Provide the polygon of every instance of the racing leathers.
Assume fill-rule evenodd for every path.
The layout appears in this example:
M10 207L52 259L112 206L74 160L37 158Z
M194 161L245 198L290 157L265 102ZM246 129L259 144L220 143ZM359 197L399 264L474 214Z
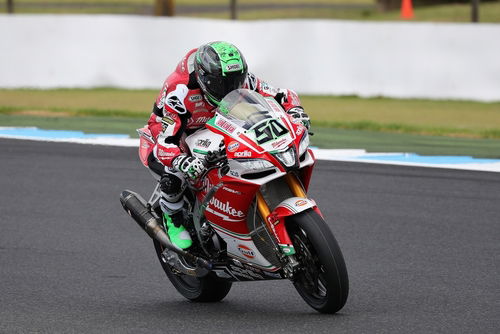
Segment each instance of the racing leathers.
M184 222L183 209L183 193L186 187L186 177L196 178L204 170L196 158L190 157L189 151L185 146L184 139L188 135L203 127L207 121L214 116L216 107L209 103L199 86L194 69L194 57L197 49L192 49L180 62L173 73L167 77L153 107L152 113L148 122L148 127L156 141L154 148L148 159L149 168L160 176L160 184L161 194L160 205L168 224L178 227ZM266 97L274 97L292 117L299 118L305 122L309 121L300 104L300 99L294 91L285 89L275 89L249 72L242 88L253 90ZM186 248L191 246L191 238L179 247ZM188 236L183 237L187 240Z

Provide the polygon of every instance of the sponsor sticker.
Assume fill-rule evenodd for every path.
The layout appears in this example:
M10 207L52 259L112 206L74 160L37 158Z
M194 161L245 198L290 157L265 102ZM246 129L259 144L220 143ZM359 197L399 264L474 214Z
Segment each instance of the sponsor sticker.
M252 90L256 90L257 86L257 79L254 74L249 73L248 76L248 88Z
M228 144L227 149L227 151L232 152L236 151L239 148L240 144L238 142L234 141L232 141L232 142Z
M303 126L299 126L296 131L296 135L299 136L304 132L305 127Z
M181 61L181 71L184 72L185 72L185 68L186 70L185 66L187 61L187 57L185 56Z
M208 191L207 192L212 188L213 188L213 186L210 181L209 178L205 178L203 181L203 185L204 191Z
M236 152L235 151L234 157L250 157L252 156L252 152L247 150L246 151Z
M242 69L241 65L238 63L236 64L231 64L226 66L226 71L237 71Z
M202 96L200 94L197 94L189 96L189 101L193 102L197 102L202 101Z
M277 141L271 144L273 148L279 147L280 146L286 142L287 140L287 138L283 138L283 139Z
M176 155L176 153L172 152L165 151L161 149L160 148L157 152L158 157L172 157Z
M221 211L228 214L230 216L241 218L245 216L245 214L240 210L238 210L234 208L230 205L229 201L223 202L214 197L209 201L209 204Z
M274 99L270 98L268 99L267 100L268 104L269 104L274 112L279 114L283 113L283 110L279 104Z
M227 187L223 187L224 190L231 193L238 195L241 195L241 192L235 190Z
M175 124L175 122L172 118L168 116L163 116L161 122L162 120L162 123L166 124L171 125Z
M252 249L243 244L239 244L237 247L241 254L247 258L251 259L255 258L255 254Z
M209 139L199 139L196 143L197 146L199 146L207 148L210 146L211 142Z
M295 202L295 206L299 207L302 206L306 205L309 203L305 200L298 200Z
M216 125L230 133L234 132L236 128L234 125L227 121L223 119L218 119L216 123Z
M263 276L258 273L255 272L244 268L237 267L233 265L230 265L229 268L234 275L245 278L251 280L252 280L259 279L257 280L263 279Z

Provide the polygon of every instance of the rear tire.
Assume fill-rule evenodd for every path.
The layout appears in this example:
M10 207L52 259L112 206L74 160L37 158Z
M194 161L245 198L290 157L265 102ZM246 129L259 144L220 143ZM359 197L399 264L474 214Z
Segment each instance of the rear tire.
M287 230L294 245L297 259L303 269L295 276L294 286L306 303L321 313L334 313L339 311L346 303L349 287L347 269L339 246L331 231L325 222L316 212L310 210L287 218Z
M178 292L182 294L186 298L194 302L217 302L222 300L230 291L232 284L231 282L221 280L211 273L204 277L198 277L182 274L177 274L173 272L168 264L163 260L161 255L164 249L158 241L154 240L155 249L160 262L165 273Z

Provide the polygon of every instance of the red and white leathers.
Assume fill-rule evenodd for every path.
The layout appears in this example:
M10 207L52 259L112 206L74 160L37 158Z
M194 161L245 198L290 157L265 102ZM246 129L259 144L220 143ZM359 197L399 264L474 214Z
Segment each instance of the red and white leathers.
M194 69L194 59L197 49L192 49L180 62L173 73L167 77L154 105L153 110L148 122L148 127L157 141L149 160L149 167L158 174L163 175L161 183L162 195L166 201L160 201L163 211L169 214L179 211L182 207L182 194L186 185L182 174L172 168L172 161L181 154L185 153L182 147L185 136L204 126L206 122L214 116L216 107L207 102L199 86ZM276 89L249 72L242 88L251 89L266 97L274 97L283 107L287 111L295 107L300 107L300 99L294 91L285 89Z
M165 81L157 98L148 122L148 126L152 134L158 141L153 151L155 158L165 166L170 167L173 159L182 153L181 144L182 135L203 127L208 120L214 116L215 107L207 102L196 80L193 63L196 49L192 49L181 61L176 69ZM300 106L300 99L294 91L285 89L277 89L249 73L243 88L254 90L266 97L278 97L279 101L285 110Z

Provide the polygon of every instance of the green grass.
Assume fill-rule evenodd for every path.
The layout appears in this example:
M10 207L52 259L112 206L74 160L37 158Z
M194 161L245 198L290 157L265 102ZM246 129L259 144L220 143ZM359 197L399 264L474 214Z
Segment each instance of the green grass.
M331 4L351 4L361 5L360 8L341 9L337 8L298 9L290 8L270 9L250 11L239 10L238 17L243 20L293 18L315 18L353 20L400 21L399 10L384 12L378 11L375 0L315 0L310 3ZM20 13L88 13L145 14L152 13L153 0L108 0L104 2L97 0L82 0L77 2L87 4L84 6L74 6L74 0L57 0L49 2L61 4L60 6L47 5L48 0L15 0L15 12ZM470 22L471 4L454 4L420 7L414 8L415 17L413 21L452 22ZM198 6L200 10L188 16L229 19L229 0L177 0L176 3L179 8L183 6ZM500 1L481 3L479 14L481 22L500 22ZM227 5L228 10L216 12L205 11L204 7L213 5ZM269 0L239 0L238 3L242 5L249 4L268 4ZM291 4L308 3L303 0L274 0L272 4ZM1 1L0 6L0 12L6 12L5 1Z
M362 148L372 151L415 152L422 154L451 154L470 155L480 157L500 157L500 103L483 103L467 101L449 101L409 100L378 98L365 99L356 97L312 96L302 96L303 104L313 120L313 129L315 133L311 140L314 145L327 148ZM107 88L86 90L82 89L34 90L29 89L15 90L0 90L0 126L35 126L47 129L57 129L80 130L93 133L122 133L136 136L135 129L144 125L149 117L152 105L156 97L157 90L123 90Z
M384 132L435 135L478 138L500 138L500 103L483 103L467 101L445 101L406 99L370 98L324 96L302 96L303 105L313 120L313 125L354 130L366 130ZM87 90L81 89L33 90L26 89L16 90L0 90L0 114L24 114L31 117L52 115L67 116L110 116L145 119L149 114L157 94L157 90L124 90L104 88Z

